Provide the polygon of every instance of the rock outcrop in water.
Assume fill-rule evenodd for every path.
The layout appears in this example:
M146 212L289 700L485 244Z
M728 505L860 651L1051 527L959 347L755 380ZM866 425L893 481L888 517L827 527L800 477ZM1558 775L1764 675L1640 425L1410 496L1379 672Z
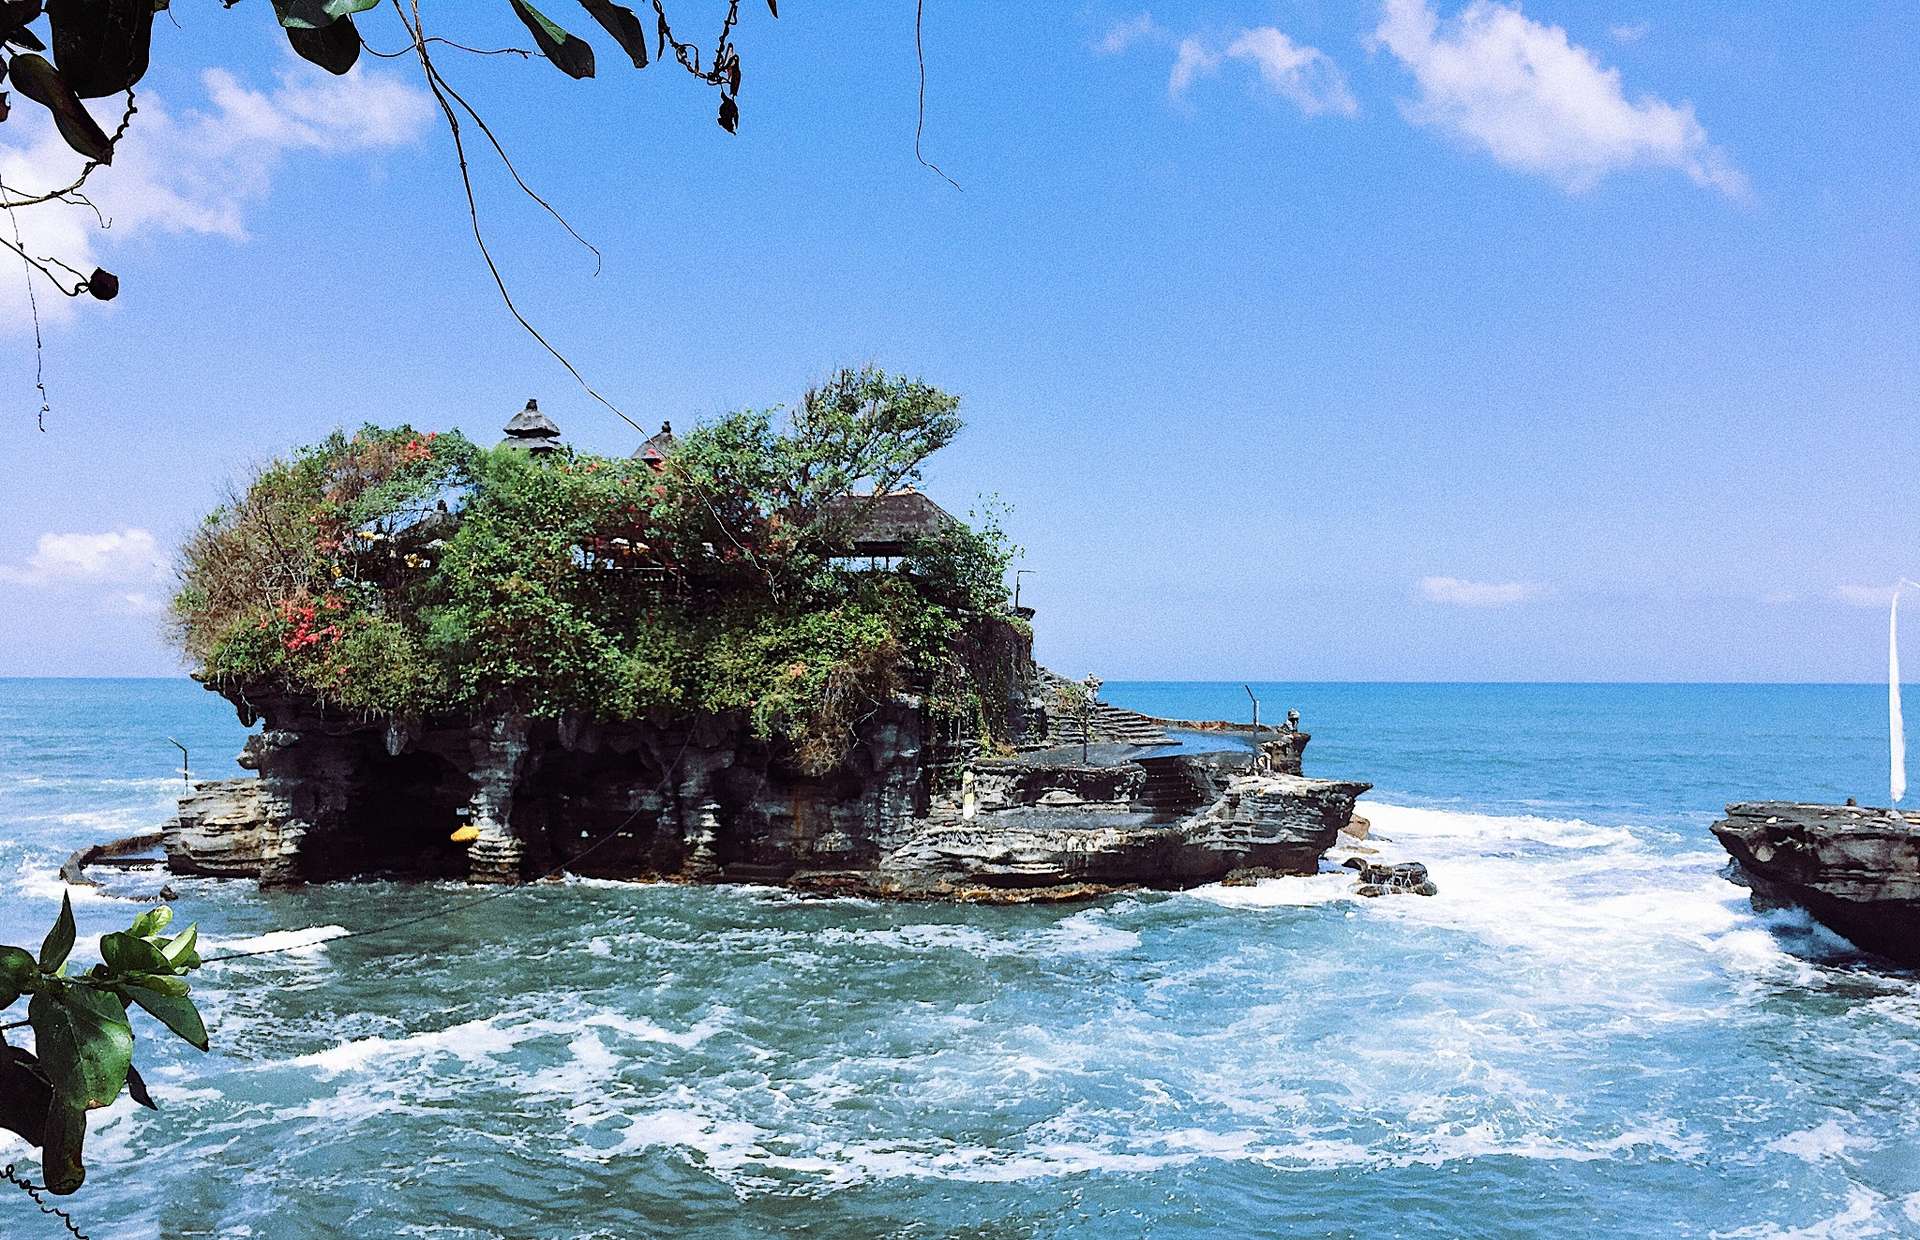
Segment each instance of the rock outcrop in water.
M240 758L258 777L201 783L185 798L163 845L174 873L256 877L270 886L379 874L510 882L559 870L608 877L761 882L898 897L1021 900L1078 897L1131 886L1183 887L1231 875L1310 874L1350 817L1365 783L1308 779L1299 774L1306 733L1268 731L1258 749L1176 754L1106 739L1000 759L942 760L913 698L900 697L861 722L848 758L826 775L808 775L734 719L699 715L648 723L537 722L509 717L474 723L376 724L338 718L294 698L249 698L241 709L265 722Z
M1756 905L1797 905L1858 946L1909 965L1920 966L1920 813L1852 806L1767 802L1727 805L1726 817L1712 825L1712 832L1732 856L1740 878L1753 889Z
M1350 817L1355 800L1370 784L1308 779L1298 775L1247 772L1213 777L1219 792L1202 807L1174 819L1136 811L1103 812L1038 801L977 814L973 819L930 823L882 860L875 879L887 894L991 898L994 894L1066 888L1186 887L1254 870L1263 876L1311 874Z

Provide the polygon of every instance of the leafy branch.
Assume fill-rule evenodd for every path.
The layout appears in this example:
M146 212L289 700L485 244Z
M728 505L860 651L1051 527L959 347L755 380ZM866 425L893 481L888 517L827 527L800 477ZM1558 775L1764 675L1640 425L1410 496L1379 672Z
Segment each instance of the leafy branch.
M153 0L0 0L0 82L47 110L65 143L88 161L70 185L34 191L0 185L0 209L9 212L55 203L93 208L81 189L97 167L109 164L136 111L134 88L148 70L154 13L167 5ZM623 418L627 416L600 395L516 307L483 236L457 109L481 130L516 186L599 258L599 252L522 178L491 127L437 68L430 49L436 45L479 56L536 53L520 48L481 49L447 37L425 35L418 0L411 0L411 14L396 0L393 7L410 38L409 46L393 53L367 47L353 19L375 8L380 0L270 0L293 52L330 73L342 75L354 68L363 47L377 56L415 55L447 123L466 195L475 241L511 316L598 401ZM730 133L738 132L741 61L733 36L739 20L739 0L730 0L710 53L675 35L662 0L653 0L655 50L650 58L647 33L634 9L604 0L579 0L580 6L641 69L671 50L679 65L720 92L718 123ZM31 298L36 280L46 280L64 296L109 300L119 293L119 279L101 268L85 274L57 257L30 253L13 215L13 240L0 236L0 247L22 261ZM526 0L505 0L531 35L540 55L573 79L595 74L593 47ZM113 134L106 134L83 101L125 92L126 110ZM8 92L0 89L0 123L9 116ZM768 8L777 18L777 0L768 0ZM46 37L33 28L45 19ZM42 417L48 410L42 383Z
M61 912L36 955L16 946L0 946L0 1011L26 997L27 1019L0 1026L0 1124L40 1149L46 1191L70 1194L84 1182L83 1149L87 1112L109 1106L124 1090L140 1105L157 1109L133 1061L134 1037L129 1017L131 1004L200 1050L208 1049L208 1031L190 996L185 974L200 966L195 927L170 936L162 933L173 919L165 905L142 913L126 931L107 933L100 940L101 962L79 976L66 972L77 934L70 899L63 897ZM24 1026L34 1033L33 1051L6 1042L4 1031Z

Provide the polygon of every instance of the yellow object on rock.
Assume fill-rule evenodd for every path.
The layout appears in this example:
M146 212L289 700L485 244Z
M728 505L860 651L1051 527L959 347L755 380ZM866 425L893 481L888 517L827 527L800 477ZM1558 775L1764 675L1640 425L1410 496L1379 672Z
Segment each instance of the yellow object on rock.
M457 828L450 836L451 841L457 843L465 843L473 841L479 837L480 831L477 826L469 824Z

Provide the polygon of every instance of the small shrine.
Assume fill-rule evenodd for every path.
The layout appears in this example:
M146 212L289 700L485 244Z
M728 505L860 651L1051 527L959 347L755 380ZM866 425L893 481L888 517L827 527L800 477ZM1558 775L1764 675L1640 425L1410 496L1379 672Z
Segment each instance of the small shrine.
M503 427L506 436L501 445L535 456L556 452L561 448L558 442L561 431L554 422L539 410L535 399L530 398L524 409L514 415Z

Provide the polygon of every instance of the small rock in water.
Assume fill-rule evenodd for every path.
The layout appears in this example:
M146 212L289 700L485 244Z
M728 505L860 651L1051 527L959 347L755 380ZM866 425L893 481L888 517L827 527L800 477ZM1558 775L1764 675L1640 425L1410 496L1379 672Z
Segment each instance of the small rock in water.
M1371 828L1370 820L1360 815L1353 815L1346 827L1342 829L1342 833L1357 840L1367 838Z
M1357 871L1358 886L1356 890L1361 896L1373 896L1407 893L1430 896L1437 894L1438 888L1430 879L1426 868L1422 863L1408 862L1381 864L1368 861L1358 857L1350 857L1342 864Z

